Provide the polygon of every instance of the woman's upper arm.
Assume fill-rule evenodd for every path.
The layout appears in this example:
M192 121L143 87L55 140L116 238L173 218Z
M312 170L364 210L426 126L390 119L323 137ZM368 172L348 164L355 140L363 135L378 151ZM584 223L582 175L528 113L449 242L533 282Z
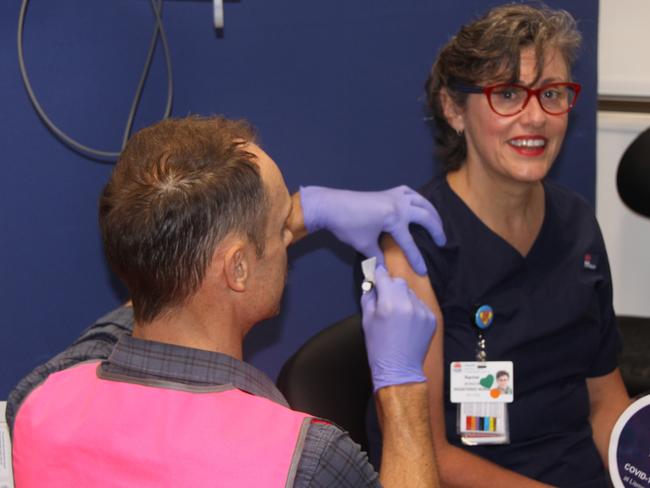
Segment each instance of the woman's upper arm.
M424 365L424 371L428 379L431 419L435 445L440 447L440 442L446 443L446 435L444 419L443 389L444 385L443 364L443 335L444 326L442 313L428 277L417 274L410 266L406 258L401 250L391 237L385 236L382 240L386 266L392 276L403 278L420 299L430 308L437 318L437 330L430 346Z
M618 368L610 373L599 377L587 378L587 385L590 403L590 420L593 438L604 465L608 467L608 446L612 430L619 417L631 402Z

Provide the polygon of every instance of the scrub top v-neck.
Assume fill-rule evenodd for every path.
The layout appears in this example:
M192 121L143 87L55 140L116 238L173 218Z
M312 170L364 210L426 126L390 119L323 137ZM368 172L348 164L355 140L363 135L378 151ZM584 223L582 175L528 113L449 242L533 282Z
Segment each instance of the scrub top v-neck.
M545 216L537 237L527 255L523 256L513 247L483 224L451 188L445 178L432 180L421 192L433 203L442 217L448 242L439 249L421 228L413 227L414 235L427 263L430 280L444 317L445 419L449 441L498 464L539 480L558 486L607 487L605 472L591 435L586 378L607 374L615 369L620 342L612 304L611 276L603 239L592 209L584 199L554 182L545 181ZM510 445L463 447L456 432L456 406L449 401L449 366L452 361L475 361L477 332L473 322L475 311L482 305L489 305L494 311L493 325L485 331L488 361L513 361L515 381L514 403L508 405Z

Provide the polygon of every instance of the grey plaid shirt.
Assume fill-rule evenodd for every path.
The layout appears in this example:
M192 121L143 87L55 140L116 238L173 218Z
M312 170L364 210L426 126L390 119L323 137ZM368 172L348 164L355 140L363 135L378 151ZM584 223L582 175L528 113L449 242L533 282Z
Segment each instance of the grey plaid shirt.
M287 407L286 400L267 376L252 366L224 354L135 339L130 336L133 323L132 309L123 307L103 317L83 333L81 337L66 350L35 370L22 380L10 394L7 405L7 420L12 429L17 410L28 394L51 374L86 360L108 358L102 365L103 371L137 378L170 381L194 385L213 385L230 384L246 392L266 398ZM299 463L294 486L299 487L351 487L380 486L377 475L367 460L366 456L348 435L335 426L315 421L309 428Z

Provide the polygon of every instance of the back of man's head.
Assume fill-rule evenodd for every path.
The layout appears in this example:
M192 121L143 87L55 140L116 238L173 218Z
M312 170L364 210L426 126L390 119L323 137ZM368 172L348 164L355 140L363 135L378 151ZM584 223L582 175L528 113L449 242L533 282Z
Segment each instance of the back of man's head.
M259 255L263 252L267 208L266 195L258 166L254 162L255 156L246 150L246 144L254 141L254 134L248 123L217 117L190 117L163 121L136 133L126 146L100 198L99 218L106 255L113 269L128 287L133 303L136 321L147 323L169 308L181 304L199 289L217 244L232 232L246 237L255 245Z

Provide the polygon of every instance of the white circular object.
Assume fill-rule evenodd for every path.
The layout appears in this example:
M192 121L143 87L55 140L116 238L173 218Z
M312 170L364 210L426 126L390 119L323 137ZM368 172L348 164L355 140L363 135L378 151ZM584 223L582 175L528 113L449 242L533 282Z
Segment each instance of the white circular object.
M609 473L615 488L627 488L650 487L650 395L646 395L632 403L623 413L614 426L610 440L608 457L609 461Z

